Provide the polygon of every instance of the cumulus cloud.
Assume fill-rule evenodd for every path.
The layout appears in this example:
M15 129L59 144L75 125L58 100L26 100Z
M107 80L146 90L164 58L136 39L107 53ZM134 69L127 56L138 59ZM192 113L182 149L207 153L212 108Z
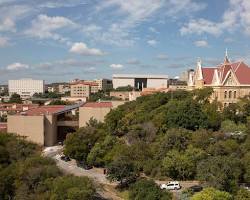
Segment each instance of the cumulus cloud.
M124 66L121 64L111 64L110 67L114 69L122 69Z
M5 37L1 37L0 35L0 48L5 47L9 45L9 38Z
M128 64L132 65L136 65L140 64L140 61L139 60L135 58L132 58L128 60L127 63Z
M204 40L199 40L194 42L195 46L200 47L207 47L208 46L208 42Z
M80 42L78 43L74 43L71 48L70 51L70 52L82 55L89 56L101 56L105 55L105 53L99 49L91 48L90 48L84 43Z
M229 7L224 13L221 20L219 21L213 21L201 18L199 19L193 19L191 20L187 23L182 26L180 30L181 35L192 34L199 34L197 35L206 34L210 34L216 36L220 36L223 32L228 31L233 32L231 31L239 30L239 28L241 28L245 34L250 36L250 16L249 12L250 6L250 1L248 0L230 0L229 3Z
M17 62L18 63L14 63L7 66L6 69L10 71L14 71L18 70L27 69L29 68L29 65L25 64L24 64Z
M147 44L151 46L156 46L158 42L155 40L149 40L148 39Z
M58 31L65 28L73 28L78 26L74 23L74 22L67 18L59 16L52 17L42 14L43 15L39 15L36 19L35 18L32 22L31 28L25 31L26 34L30 36L35 37L42 39L52 39L57 40L62 42L66 42L69 40L68 39L63 37L59 34L56 32Z
M168 55L164 54L160 54L155 57L159 60L167 60L168 59Z

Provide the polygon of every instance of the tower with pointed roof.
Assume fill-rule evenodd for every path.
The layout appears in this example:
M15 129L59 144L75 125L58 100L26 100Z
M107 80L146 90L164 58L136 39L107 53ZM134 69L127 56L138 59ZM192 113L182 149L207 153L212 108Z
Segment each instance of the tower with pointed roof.
M228 55L228 50L226 49L223 63L213 67L203 67L200 59L198 59L196 69L194 73L190 73L190 75L188 83L189 89L201 88L208 87L212 87L214 91L213 96L212 94L211 101L216 99L219 101L225 106L238 101L240 97L243 97L250 94L250 67L243 62L242 61L238 62L231 62Z

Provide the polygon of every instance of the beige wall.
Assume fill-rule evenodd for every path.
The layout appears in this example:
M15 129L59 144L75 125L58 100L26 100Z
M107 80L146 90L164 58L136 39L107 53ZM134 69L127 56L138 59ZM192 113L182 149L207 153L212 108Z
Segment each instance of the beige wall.
M101 122L103 122L106 115L112 109L107 107L103 108L99 108L85 107L80 107L79 112L79 127L81 127L86 126L86 122L87 124L91 118L92 117L97 120Z
M123 100L129 100L129 93L131 92L127 91L111 91L110 94L111 97L114 97L119 98Z
M71 92L70 90L71 97L89 97L90 95L90 89L91 89L89 85L79 84L74 84L72 85L71 86Z
M8 129L7 129L9 133L14 133L21 136L27 136L27 139L35 143L42 145L46 144L44 142L44 116L28 116L12 115L8 115Z
M57 116L53 115L46 115L44 119L45 138L44 146L52 146L56 144L57 142Z

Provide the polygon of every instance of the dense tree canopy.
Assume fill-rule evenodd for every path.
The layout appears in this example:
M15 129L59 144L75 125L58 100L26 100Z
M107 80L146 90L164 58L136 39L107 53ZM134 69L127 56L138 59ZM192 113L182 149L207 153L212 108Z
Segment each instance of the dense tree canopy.
M139 174L144 174L150 177L159 179L168 178L176 180L200 180L204 187L213 187L212 191L220 190L218 194L226 198L238 195L240 188L240 183L246 183L250 184L250 162L249 158L250 146L250 97L240 99L237 104L233 104L223 109L221 104L216 101L211 101L210 96L212 92L211 88L202 89L189 92L185 91L177 91L169 93L158 93L151 95L139 97L136 101L127 102L107 114L104 123L98 125L92 122L86 127L68 136L65 143L65 153L78 160L84 160L89 164L98 167L107 167L107 177L111 180L115 180L130 185L135 181Z

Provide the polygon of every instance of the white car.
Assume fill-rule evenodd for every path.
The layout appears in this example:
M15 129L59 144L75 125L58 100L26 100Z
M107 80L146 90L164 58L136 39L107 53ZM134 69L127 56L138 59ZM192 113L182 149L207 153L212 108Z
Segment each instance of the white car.
M177 181L172 181L166 184L161 184L160 187L161 189L172 190L177 190L181 189L180 183Z

